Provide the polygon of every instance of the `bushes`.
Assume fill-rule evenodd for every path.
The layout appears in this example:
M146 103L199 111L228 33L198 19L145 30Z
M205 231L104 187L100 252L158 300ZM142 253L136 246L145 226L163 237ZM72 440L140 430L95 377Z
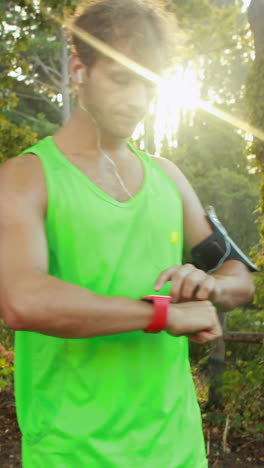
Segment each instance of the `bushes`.
M14 362L14 354L13 349L14 333L4 325L3 321L0 318L0 390L8 387L12 386L13 382Z
M222 386L218 390L222 406L221 412L209 411L206 415L206 419L223 427L227 417L229 421L230 427L241 433L258 434L264 432L264 348L262 344L235 343L227 342L226 349L225 370L221 378ZM199 399L205 403L207 399L209 387L208 368L210 356L210 348L207 344L205 347L193 344L191 346L191 356L196 386ZM264 332L264 310L252 309L236 309L228 314L228 329L233 331Z
M231 426L244 432L256 433L264 431L264 348L260 345L255 345L255 353L254 357L246 361L239 359L234 362L231 358L223 375L223 385L221 390L225 407L225 412L230 416ZM227 357L232 357L231 352L227 351Z

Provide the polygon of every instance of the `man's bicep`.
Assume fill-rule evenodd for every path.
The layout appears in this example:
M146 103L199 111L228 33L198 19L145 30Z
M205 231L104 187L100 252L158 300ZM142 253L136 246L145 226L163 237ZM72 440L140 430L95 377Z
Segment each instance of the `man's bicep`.
M34 270L47 271L48 264L47 255L47 247L45 237L44 223L40 216L26 200L19 200L15 197L11 197L4 202L7 206L3 208L3 203L0 204L0 263L6 272L10 270L12 274L16 273L20 273L27 270ZM0 197L3 195L0 189Z
M184 249L186 258L190 259L191 255L191 249L212 234L213 230L208 220L207 220L205 212L199 199L193 188L181 171L170 161L159 157L156 161L173 181L177 187L181 194L183 202L184 228Z
M178 178L183 201L184 223L184 247L185 255L191 260L191 249L199 244L211 235L213 231L212 227L209 222L206 215L205 211L197 195L193 188L182 173Z
M38 271L47 272L48 266L48 256L47 245L45 235L44 216L41 196L41 181L34 180L37 175L33 163L32 167L27 160L26 164L15 161L9 162L0 168L0 290L10 294L10 289L25 276Z

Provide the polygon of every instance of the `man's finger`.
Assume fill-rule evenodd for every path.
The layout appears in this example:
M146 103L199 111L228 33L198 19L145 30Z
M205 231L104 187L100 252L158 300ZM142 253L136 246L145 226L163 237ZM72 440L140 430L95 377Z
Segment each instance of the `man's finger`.
M200 270L195 270L185 277L184 280L181 291L181 299L187 301L191 299L195 296L195 293L200 286L205 280L206 282L206 273ZM172 287L172 291L174 289L173 288L174 284Z
M172 280L172 277L174 277L179 274L179 277L184 277L195 269L194 265L189 264L185 264L187 265L176 265L162 272L158 278L154 286L155 291L159 291L166 283L167 282Z
M200 332L199 333L199 337L205 341L212 341L216 339L221 337L223 334L221 328L219 329L215 329L211 331L209 330L204 331Z
M172 302L176 302L183 298L182 292L186 279L189 275L188 271L183 271L179 274L175 274L172 278L172 285L170 291L170 295L172 298Z
M154 290L159 291L166 283L167 282L171 280L172 276L175 272L181 268L181 265L176 265L162 272L159 276L154 286Z
M189 337L191 341L198 342L196 343L202 344L206 343L208 340L204 338L197 336L193 335Z
M214 290L216 281L214 277L207 275L206 275L205 279L201 283L199 286L199 287L196 292L195 297L198 300L204 300L208 299Z

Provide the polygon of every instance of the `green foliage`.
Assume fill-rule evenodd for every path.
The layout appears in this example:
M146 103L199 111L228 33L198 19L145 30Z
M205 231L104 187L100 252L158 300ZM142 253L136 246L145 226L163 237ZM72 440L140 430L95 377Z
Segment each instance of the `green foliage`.
M13 384L14 362L14 355L13 348L10 347L10 336L8 338L9 333L7 329L3 327L0 320L0 389L4 388L9 387ZM9 346L3 345L3 342L6 342Z
M197 112L191 126L186 122L182 121L178 136L178 147L170 150L170 157L180 168L189 180L196 191L204 206L213 205L219 218L227 229L230 235L244 251L249 253L252 248L258 241L258 235L257 222L258 214L256 210L259 198L259 176L248 172L249 163L244 154L246 146L245 140L230 126L203 112ZM166 155L167 151L165 147L163 154Z
M218 388L219 395L221 395L223 408L220 412L210 411L206 411L206 420L218 425L223 429L227 414L229 417L231 427L243 434L263 434L264 426L263 420L264 414L264 347L259 345L254 345L254 354L244 359L240 358L233 360L231 351L227 353L226 366L225 370L221 378L222 386ZM196 389L200 402L204 404L207 402L209 387L209 383L206 372L207 368L206 363L208 360L208 355L203 357L197 362L192 364L192 368Z
M4 348L9 349L13 348L14 344L14 333L12 330L5 326L4 322L0 318L0 346L2 345Z
M263 117L264 115L264 85L263 87L264 79L264 52L262 57L254 62L248 75L247 82L246 95L245 95L248 107L249 115L252 122L260 129L264 129ZM258 158L260 164L264 163L264 158L263 160ZM256 143L258 143L256 140L253 144L253 148ZM263 146L261 142L261 146Z
M59 124L56 124L47 120L47 116L43 113L39 113L36 117L36 121L32 123L31 128L38 136L38 139L42 139L48 135L53 135L59 128Z
M32 118L30 122L30 130L32 137L26 139L33 142L35 141L34 134L38 141L48 135L52 135L59 129L60 125L52 122L48 119L49 113L47 109L46 113L41 112L37 113ZM28 134L29 128L28 123L28 119L21 116L17 116L15 115L11 117L14 124L18 126L22 129ZM24 145L20 149L24 149L27 147ZM18 111L22 105L22 104L17 107ZM24 108L25 110L25 105Z
M0 162L2 162L10 157L14 156L19 155L22 149L25 149L36 142L37 138L37 134L33 133L30 127L20 128L4 118L5 117L0 117L0 136L1 140L0 157Z
M14 335L13 331L6 327L0 318L0 389L5 389L3 388L9 387L13 384L14 362L14 354L13 350L14 342Z
M262 432L264 428L263 420L264 416L264 347L262 346L257 348L254 358L246 361L239 359L235 362L229 362L226 370L223 376L223 385L221 391L223 395L225 404L225 410L230 417L233 427L242 431L253 433Z
M36 127L40 137L47 135L49 128L43 120L38 118L38 114L44 114L52 129L59 125L69 117L70 98L71 90L68 83L69 77L67 56L67 41L64 35L62 27L39 9L39 2L34 2L21 0L15 3L2 0L0 8L0 17L2 21L0 51L1 57L0 72L0 105L1 103L1 89L8 90L8 94L15 94L17 99L16 106L13 105L11 109L6 105L1 108L8 111L6 118L16 125L31 126L32 122L39 120ZM60 19L71 13L78 2L74 0L65 2L55 2L46 0L41 2L41 8L46 8Z
M219 217L231 236L245 252L249 253L258 242L259 236L257 225L260 177L252 171L251 163L246 156L248 144L243 135L228 124L213 116L198 110L194 116L189 113L182 115L180 128L175 140L175 148L169 147L167 141L163 142L162 155L175 161L194 187L204 205L213 205ZM220 1L203 0L199 3L192 0L174 0L172 4L179 21L179 25L185 32L188 39L184 56L183 63L193 62L202 77L202 99L214 99L220 109L229 113L235 112L241 118L246 117L246 110L243 98L245 80L250 66L253 43L250 34L246 15L239 10L241 3L232 0Z
M208 0L203 0L199 1L199 3L195 0L177 0L173 2L173 7L177 17L181 24L191 25L190 19L196 19L204 20L210 16L211 10Z
M253 332L264 333L264 309L256 309L251 307L249 308L239 308L227 313L227 321L226 328L231 331L246 332ZM250 361L254 359L258 350L261 345L259 344L233 342L226 342L226 354L227 362L231 362L235 363L239 360ZM194 366L199 364L199 368L204 371L207 369L210 352L210 343L202 346L194 342L190 341L190 354L191 360Z
M198 2L194 0L173 0L172 4L179 21L180 26L186 34L186 46L183 56L183 63L190 61L196 63L202 74L202 97L206 99L215 96L218 102L228 102L229 110L237 108L241 116L242 109L238 107L242 97L242 90L251 59L250 55L252 51L252 40L248 34L248 24L246 14L241 12L241 3L234 0L222 1L202 0Z
M225 369L222 379L222 388L218 390L222 396L223 409L220 413L210 412L206 413L206 419L223 427L227 414L230 419L231 427L242 433L259 434L263 432L264 402L264 346L260 344L235 343L229 342L226 345L226 352ZM193 372L199 399L204 402L207 401L209 381L208 380L208 367L210 355L210 345L202 346L191 342L190 351ZM240 331L264 332L264 311L258 309L236 309L228 314L227 330Z
M261 254L258 258L257 256L257 262L260 269L261 267L261 271L256 275L255 280L255 286L256 290L254 302L257 306L262 307L264 310L264 262L262 257L261 259ZM262 255L263 257L263 252Z
M264 309L243 308L245 309L236 309L228 314L227 325L227 330L237 331L244 332L253 332L264 333ZM227 361L234 364L240 360L247 361L251 361L255 359L259 351L259 349L262 345L261 344L243 343L236 343L228 342L226 345L226 353Z
M13 381L14 367L8 360L3 357L0 357L0 389L4 389L13 385Z
M248 332L249 330L252 332L257 332L261 333L264 332L264 310L262 309L246 308L242 309L238 308L228 313L227 325L227 329L234 331L241 331ZM256 349L256 345L254 345L254 349ZM247 356L250 358L251 360L251 356ZM239 356L236 357L239 358Z
M248 76L246 90L246 100L251 124L264 131L264 43L263 46L263 53L261 57L253 63L252 67ZM264 304L264 142L257 139L254 139L249 149L249 153L255 156L256 166L261 174L260 203L260 229L261 239L256 254L257 263L261 271L261 272L256 280L257 292L255 302L262 308Z

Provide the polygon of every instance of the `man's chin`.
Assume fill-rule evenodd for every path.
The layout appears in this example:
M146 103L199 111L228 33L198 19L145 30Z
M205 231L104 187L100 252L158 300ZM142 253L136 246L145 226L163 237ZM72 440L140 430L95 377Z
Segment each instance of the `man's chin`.
M121 127L113 129L110 130L112 130L111 133L115 138L120 139L130 139L133 134L135 130L136 126L131 127L121 128Z

